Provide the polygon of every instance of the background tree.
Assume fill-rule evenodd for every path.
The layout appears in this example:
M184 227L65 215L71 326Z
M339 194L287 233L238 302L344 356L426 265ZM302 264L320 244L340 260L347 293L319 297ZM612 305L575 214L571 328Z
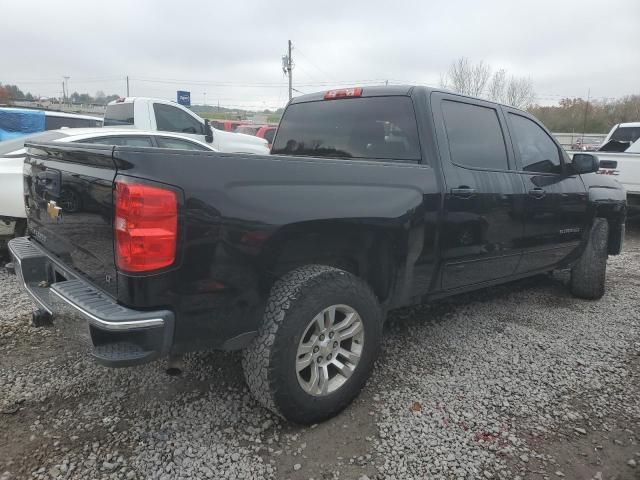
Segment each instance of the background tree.
M9 95L6 89L6 88L1 85L0 86L0 104L8 104L10 99Z
M499 69L492 74L492 67L483 61L475 64L465 57L461 57L451 64L446 74L441 77L441 83L443 87L465 95L485 98L513 106L517 108L525 108L533 103L535 96L533 85L530 79L523 77L508 76L506 69Z
M581 98L563 98L558 105L550 106L532 105L527 110L541 120L551 131L569 133L597 133L607 133L615 124L636 121L640 121L640 95L630 95L618 99L606 100L586 101ZM585 120L585 111L587 115Z
M441 85L446 88L465 95L474 96L481 96L485 89L488 81L491 75L491 70L490 66L481 61L477 64L472 64L466 57L462 57L451 64L446 74L441 77Z

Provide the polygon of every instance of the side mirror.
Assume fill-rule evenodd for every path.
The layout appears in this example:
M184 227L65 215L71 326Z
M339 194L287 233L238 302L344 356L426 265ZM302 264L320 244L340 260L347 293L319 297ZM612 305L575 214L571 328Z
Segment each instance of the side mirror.
M574 173L579 174L593 173L598 171L600 167L599 164L599 160L597 156L592 154L586 153L575 153L571 163Z
M204 119L205 125L205 140L208 144L213 142L213 132L209 119Z

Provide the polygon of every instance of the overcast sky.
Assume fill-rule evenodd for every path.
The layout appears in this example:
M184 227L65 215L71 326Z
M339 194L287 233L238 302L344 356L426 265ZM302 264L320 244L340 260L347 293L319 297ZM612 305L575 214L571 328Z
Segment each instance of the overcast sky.
M462 56L532 79L539 103L551 103L564 96L586 96L590 88L592 98L617 97L640 92L640 0L539 0L523 2L514 0L348 1L307 2L299 0L224 1L112 0L102 2L83 0L14 0L2 2L0 83L17 83L23 90L44 96L60 96L63 75L70 76L69 91L126 94L125 76L130 75L130 94L175 99L176 89L191 90L193 103L206 103L253 108L282 107L287 101L287 82L282 72L281 60L289 38L294 42L294 88L305 93L335 87L397 82L437 85L451 62Z

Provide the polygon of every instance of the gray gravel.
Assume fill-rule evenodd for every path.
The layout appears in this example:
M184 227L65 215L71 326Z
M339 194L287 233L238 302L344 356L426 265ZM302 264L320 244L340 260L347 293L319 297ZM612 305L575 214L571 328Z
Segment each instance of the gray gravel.
M598 303L572 299L565 286L566 273L524 281L463 296L440 303L395 312L387 324L382 356L364 393L342 415L321 425L304 428L286 424L256 405L242 381L239 355L213 352L187 356L185 373L177 378L165 375L163 361L132 369L112 370L95 365L78 344L67 344L55 328L35 329L29 326L31 303L19 289L14 276L0 272L0 479L135 479L240 478L345 479L610 478L637 478L640 455L640 409L638 382L640 371L640 228L630 229L625 255L609 258L608 294Z

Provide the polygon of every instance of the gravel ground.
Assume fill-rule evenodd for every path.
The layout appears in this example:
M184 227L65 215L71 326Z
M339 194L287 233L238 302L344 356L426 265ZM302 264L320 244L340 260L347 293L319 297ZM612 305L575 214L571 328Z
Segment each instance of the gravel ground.
M365 392L341 415L321 425L303 428L279 420L258 406L243 383L239 354L207 353L187 356L185 373L177 377L166 376L162 361L131 369L112 370L95 365L82 349L54 328L30 328L31 301L19 290L16 278L0 269L0 479L179 479L183 478L400 479L538 479L549 478L602 479L640 479L640 379L640 226L630 226L624 255L609 258L608 292L600 302L574 300L565 288L566 274L535 278L419 307L394 312L387 323L382 354Z

